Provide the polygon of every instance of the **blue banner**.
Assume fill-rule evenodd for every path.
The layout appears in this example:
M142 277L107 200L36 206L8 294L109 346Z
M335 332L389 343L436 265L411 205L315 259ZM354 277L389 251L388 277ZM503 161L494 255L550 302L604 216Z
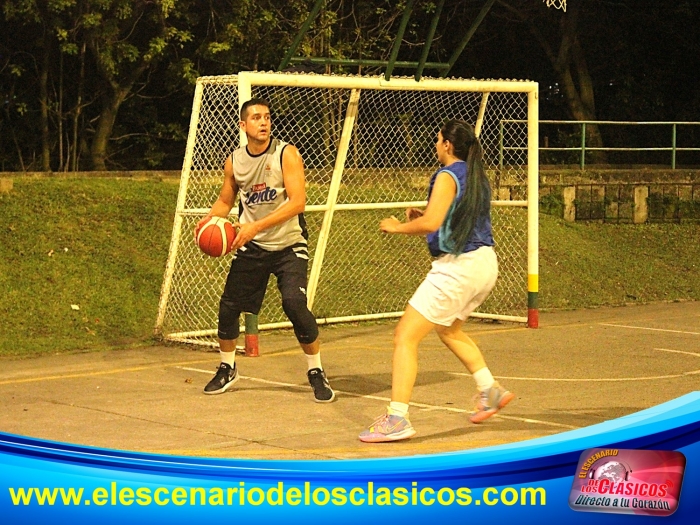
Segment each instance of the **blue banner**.
M386 459L301 461L222 459L158 455L93 448L0 433L0 520L4 523L43 523L49 520L128 524L163 522L189 524L214 519L243 523L300 522L316 517L334 525L380 519L401 523L471 522L510 519L514 523L564 522L568 524L596 522L601 524L664 519L663 523L691 523L700 513L700 392L695 392L658 406L605 423L543 438L494 447L457 452ZM667 517L578 512L570 507L569 499L583 452L592 449L677 451L684 456L687 462L677 505Z

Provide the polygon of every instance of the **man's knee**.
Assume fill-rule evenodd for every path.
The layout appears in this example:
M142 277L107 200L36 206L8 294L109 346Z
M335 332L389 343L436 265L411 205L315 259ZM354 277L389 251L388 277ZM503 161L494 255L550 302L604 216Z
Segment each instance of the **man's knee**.
M218 328L218 337L223 340L233 340L238 338L240 334L240 318L241 310L236 308L227 300L222 298L219 305Z
M293 299L284 299L282 302L283 310L293 325L295 334L299 342L303 344L310 344L316 341L319 333L317 323L315 318L308 308L306 302L305 298L297 298Z

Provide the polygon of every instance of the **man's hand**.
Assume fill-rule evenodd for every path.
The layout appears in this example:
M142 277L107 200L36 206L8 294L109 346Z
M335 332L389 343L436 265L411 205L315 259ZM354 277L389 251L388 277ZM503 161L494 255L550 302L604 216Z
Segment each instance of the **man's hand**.
M406 220L411 221L423 216L424 212L424 211L417 208L407 208L406 211Z
M232 246L232 252L234 252L254 238L260 230L258 223L257 222L242 224L234 221L233 226L238 230Z
M383 219L380 223L380 231L387 233L397 233L397 227L402 223L397 219L393 215L392 217Z
M207 215L207 216L201 219L196 225L194 229L194 238L195 242L197 242L197 238L200 230L212 217L211 215Z

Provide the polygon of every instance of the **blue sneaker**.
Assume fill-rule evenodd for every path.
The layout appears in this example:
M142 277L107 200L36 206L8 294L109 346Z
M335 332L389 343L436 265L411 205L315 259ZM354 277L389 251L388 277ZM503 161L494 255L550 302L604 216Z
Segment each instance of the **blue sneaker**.
M379 442L387 442L407 439L415 435L416 432L407 417L403 417L395 415L385 414L374 421L370 427L359 435L359 439L364 442L374 443Z

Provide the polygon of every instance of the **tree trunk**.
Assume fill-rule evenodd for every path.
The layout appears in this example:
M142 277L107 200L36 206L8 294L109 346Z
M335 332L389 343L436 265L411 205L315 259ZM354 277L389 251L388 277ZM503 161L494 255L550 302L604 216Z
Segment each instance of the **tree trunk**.
M85 78L85 58L86 46L83 42L80 53L80 69L77 87L77 97L75 109L73 114L72 133L73 138L72 142L71 171L78 171L79 163L78 164L79 150L78 142L80 117L82 112L82 100Z
M49 127L48 110L48 74L50 57L49 42L49 37L44 33L43 42L43 54L39 78L40 90L40 116L41 138L41 150L42 148L41 161L42 171L47 172L51 172L50 161Z
M64 60L63 53L59 53L59 80L58 107L57 111L58 135L58 142L59 140L58 148L59 158L58 167L59 171L67 171L67 164L64 164L64 138L63 133L64 131L63 126L64 122L63 105L63 96L64 92L63 88L64 72Z
M569 112L574 119L582 121L589 120L596 120L594 90L592 81L583 50L579 41L577 24L580 7L579 3L573 3L566 14L562 17L561 28L562 35L558 55L554 55L537 32L536 36L544 46L560 83ZM586 144L591 147L603 147L603 142L598 125L590 124L586 126L587 131ZM607 163L607 155L602 151L596 151L591 153L592 160L597 163Z
M120 107L130 90L130 88L120 87L116 87L105 102L99 118L94 138L93 139L90 152L92 168L98 171L106 171L106 166L107 148L118 112Z
M581 2L577 1L570 4L567 13L560 17L561 37L558 50L555 54L553 47L538 28L537 20L506 2L501 2L508 10L514 13L524 22L528 24L531 32L542 47L552 66L562 90L570 115L577 120L596 120L594 92L593 85L585 57L578 36L578 29L577 25ZM598 124L590 124L586 126L587 131L586 144L591 147L604 147ZM603 163L607 162L607 155L602 150L591 153L594 162Z

